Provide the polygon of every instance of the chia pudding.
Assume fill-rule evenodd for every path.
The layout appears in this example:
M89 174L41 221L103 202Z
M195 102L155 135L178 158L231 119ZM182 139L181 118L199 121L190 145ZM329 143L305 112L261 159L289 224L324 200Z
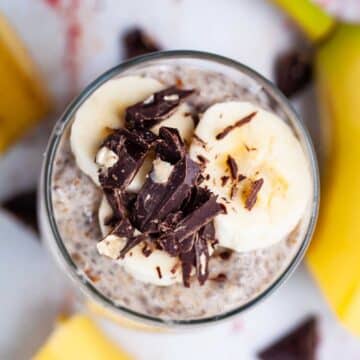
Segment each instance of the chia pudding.
M247 303L271 286L285 270L296 254L303 240L308 221L311 192L304 191L303 195L306 199L306 208L287 234L273 240L266 246L258 246L245 241L239 248L230 242L214 241L208 251L206 280L200 281L193 268L186 287L182 280L161 284L144 280L122 265L120 257L111 258L99 252L99 244L104 238L104 219L99 216L99 210L105 190L80 169L74 154L74 145L71 141L71 127L69 126L63 135L55 157L52 181L52 203L57 226L65 246L80 274L88 278L99 291L115 303L138 313L166 320L186 320L206 318L223 314ZM185 65L181 66L153 66L127 73L126 76L132 75L158 80L164 89L173 86L178 88L195 90L177 108L178 118L192 123L195 128L203 121L204 115L210 107L216 104L247 102L260 109L282 116L261 90L249 89L226 75ZM225 178L231 178L233 171L238 179L242 173L242 163L238 161L234 169L230 163L234 159L227 157L229 168ZM205 179L201 186L208 186L221 201L222 195L213 190L209 174L201 174ZM187 150L195 139L192 133L189 139L183 139ZM256 206L256 193L252 203L246 211L251 215ZM231 207L232 201L230 197L222 204L226 207ZM265 178L262 191L269 191L266 187L267 178ZM232 233L238 231L235 226L228 230ZM192 160L201 160L200 155ZM158 245L157 252L163 251ZM142 101L152 101L144 97ZM219 237L215 231L215 241ZM259 234L259 244L263 240ZM134 193L141 191L141 186ZM200 167L204 165L198 161ZM262 194L260 188L258 196Z

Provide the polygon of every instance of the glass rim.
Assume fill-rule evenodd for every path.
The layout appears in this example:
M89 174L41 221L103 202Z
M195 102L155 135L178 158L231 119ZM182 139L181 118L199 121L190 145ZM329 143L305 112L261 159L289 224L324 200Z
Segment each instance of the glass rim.
M248 309L263 300L287 280L297 267L303 258L312 237L317 219L320 199L320 184L318 166L315 151L309 133L302 121L289 101L273 83L249 67L229 58L208 52L189 50L172 50L153 53L133 58L117 65L100 75L92 82L70 103L57 121L51 134L47 146L42 175L43 185L40 189L44 200L45 212L55 243L57 252L68 275L79 287L81 291L103 307L129 319L157 327L187 327L191 325L200 325L212 323L227 319ZM214 62L241 72L248 76L264 87L269 93L280 105L286 116L296 124L301 134L305 149L309 158L313 182L313 195L308 224L305 235L299 248L287 266L270 286L258 294L248 302L229 311L216 315L203 318L182 320L163 319L158 317L147 315L117 304L103 294L87 279L78 273L77 268L64 244L56 223L52 203L51 188L54 159L64 130L84 101L100 86L115 76L131 68L152 61L166 59L193 59Z

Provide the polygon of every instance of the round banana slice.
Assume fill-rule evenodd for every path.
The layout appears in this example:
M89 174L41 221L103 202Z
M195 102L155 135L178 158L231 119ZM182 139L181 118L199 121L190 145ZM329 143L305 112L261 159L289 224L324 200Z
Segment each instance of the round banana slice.
M77 112L75 116L71 131L70 141L72 150L79 168L93 180L95 184L99 185L98 174L98 166L95 161L96 155L102 142L112 129L116 129L124 126L124 116L126 108L140 101L146 100L152 93L162 90L165 86L155 79L136 76L128 76L108 81L104 84L91 95L82 105ZM154 132L158 131L160 126L174 126L178 128L180 133L185 140L191 138L194 127L192 119L189 116L189 107L183 103L173 115L154 128ZM144 161L144 164L128 187L128 191L139 191L145 180L145 176L151 168L152 157Z
M182 281L182 274L178 257L172 257L163 251L155 249L150 256L145 257L143 251L143 244L139 244L126 254L124 258L116 260L124 269L138 280L147 283L154 284L158 286L167 286ZM126 242L126 238L121 238L113 235L109 235L110 228L104 225L104 220L108 217L112 215L112 209L104 196L100 205L98 214L99 218L99 222L102 233L105 238L97 244L99 253L114 259L117 259Z
M214 221L216 233L220 245L239 251L248 251L269 246L283 239L294 229L301 219L309 202L312 189L309 167L300 143L288 125L276 115L261 109L250 103L234 101L216 104L212 106L205 112L196 129L190 148L190 154L193 159L205 164L204 184L212 190L226 206L227 214L217 216Z

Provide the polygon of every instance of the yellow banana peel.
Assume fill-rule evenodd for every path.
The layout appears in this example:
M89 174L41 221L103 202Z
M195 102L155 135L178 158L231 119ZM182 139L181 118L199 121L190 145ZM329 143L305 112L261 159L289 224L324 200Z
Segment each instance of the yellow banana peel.
M311 272L332 309L344 325L354 333L360 336L360 157L360 25L334 22L317 6L313 4L309 5L310 0L273 0L281 7L305 30L310 40L315 41L322 40L315 45L315 76L323 137L323 149L325 154L321 176L321 201L318 224L306 258ZM309 18L305 10L311 8ZM297 7L303 9L298 12ZM311 27L307 25L312 21Z
M32 126L44 117L52 106L48 95L43 86L35 66L20 39L7 21L4 16L0 14L0 87L1 91L0 102L0 153L3 152Z

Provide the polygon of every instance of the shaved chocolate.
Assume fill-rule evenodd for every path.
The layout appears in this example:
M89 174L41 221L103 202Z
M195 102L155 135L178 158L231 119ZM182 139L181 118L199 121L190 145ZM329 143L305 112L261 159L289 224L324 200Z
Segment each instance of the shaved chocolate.
M283 360L287 359L296 360L316 360L316 348L318 344L318 340L317 319L312 316L307 319L287 335L282 338L278 341L259 353L258 357L263 360Z
M148 238L147 234L139 234L141 235L133 236L128 238L126 243L120 253L120 258L124 258L127 253L133 248L139 244L147 239L149 239Z
M136 27L128 30L124 35L122 39L123 40L123 44L125 55L125 60L136 56L142 55L153 52L160 51L161 47L154 41L154 39L144 32L141 28Z
M171 116L178 107L182 101L184 99L192 94L195 90L185 90L179 89L175 86L172 86L164 90L154 93L150 98L131 106L126 109L125 121L128 128L145 128L149 129L164 120Z
M258 112L253 112L243 118L235 122L234 124L227 127L217 134L216 137L217 140L220 140L226 137L231 131L248 123L252 120L252 119L257 113Z
M106 169L106 168L101 169L99 175L99 180L102 188L117 188L124 189L132 180L145 159L145 157L150 149L150 145L142 139L139 135L134 132L130 132L125 129L118 129L106 139L101 147L106 147L114 152L118 157L118 161L111 167Z
M2 207L16 217L22 222L26 225L29 226L37 233L39 232L36 213L37 214L36 208L37 206L37 198L36 189L31 189L33 190L23 192L15 195L6 200L2 203Z
M158 274L159 279L163 278L162 277L162 275L161 270L159 266L158 267L157 265L156 270Z
M245 208L250 211L253 207L255 204L257 200L257 195L261 188L263 184L264 180L262 178L252 182L250 191L245 203Z
M231 175L234 180L235 180L237 176L238 168L236 161L229 155L228 154L227 160L227 164L230 170Z
M221 179L221 185L224 187L227 183L230 178L228 177L230 176L222 176Z
M238 179L238 183L239 183L245 179L246 179L246 176L242 174L239 174Z

